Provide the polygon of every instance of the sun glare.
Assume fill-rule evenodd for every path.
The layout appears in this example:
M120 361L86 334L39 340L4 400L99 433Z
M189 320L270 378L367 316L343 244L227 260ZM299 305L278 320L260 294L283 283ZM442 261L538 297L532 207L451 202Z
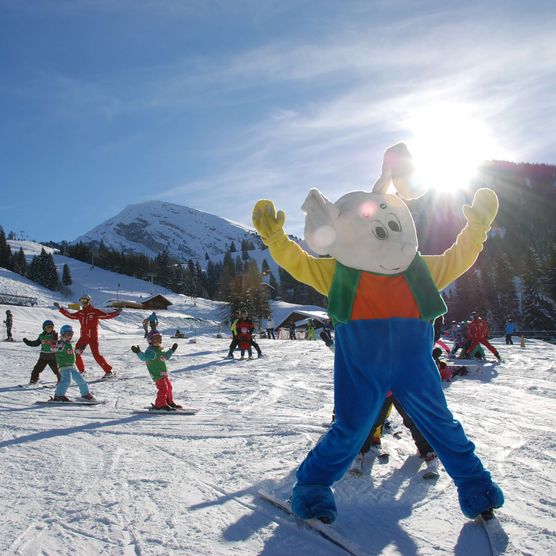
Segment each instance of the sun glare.
M495 158L498 149L489 131L483 122L472 116L470 107L457 104L437 104L421 111L410 123L410 138L408 144L415 161L417 179L429 188L444 191L452 191L467 186L476 174L479 164L484 160Z

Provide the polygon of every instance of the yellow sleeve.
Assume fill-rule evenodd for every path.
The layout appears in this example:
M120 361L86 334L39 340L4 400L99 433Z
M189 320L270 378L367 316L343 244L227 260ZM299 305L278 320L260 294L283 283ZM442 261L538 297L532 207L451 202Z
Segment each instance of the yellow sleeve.
M483 245L487 238L487 233L490 227L474 222L468 222L465 228L461 231L453 245L442 254L437 256L422 256L429 269L432 277L439 291L441 291L472 267L483 248Z
M283 231L278 237L274 236L268 243L269 249L274 261L297 280L312 287L323 295L327 295L331 287L336 265L336 260L332 258L317 258L310 255L306 252L296 243L290 240Z

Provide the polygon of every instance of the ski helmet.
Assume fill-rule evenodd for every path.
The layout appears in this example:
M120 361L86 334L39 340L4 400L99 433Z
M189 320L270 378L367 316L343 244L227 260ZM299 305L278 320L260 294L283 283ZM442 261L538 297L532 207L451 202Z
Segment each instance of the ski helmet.
M71 325L63 325L60 329L60 335L63 336L69 333L73 334L73 329Z
M48 326L50 326L54 327L54 325L53 321L49 320L45 320L42 324L42 327L43 329L47 327Z
M155 337L160 336L158 337L162 338L162 334L159 331L155 330L151 330L147 335L147 340L149 344L152 344Z

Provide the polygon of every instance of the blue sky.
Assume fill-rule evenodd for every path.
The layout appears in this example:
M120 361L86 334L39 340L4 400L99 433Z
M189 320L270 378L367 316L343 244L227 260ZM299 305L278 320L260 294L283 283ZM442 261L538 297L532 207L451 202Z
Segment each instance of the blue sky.
M299 210L310 187L317 187L333 200L350 190L366 188L378 175L385 147L402 140L419 140L414 121L441 106L460 108L481 127L476 136L486 137L484 158L502 158L518 161L556 163L556 8L553 1L375 1L47 0L0 0L0 226L38 240L72 240L131 204L155 199L178 203L249 225L252 206L258 198L270 198L287 213L286 230L302 236L304 214ZM450 132L459 132L455 123L439 133L446 144L454 144ZM473 134L468 131L457 135L473 143Z

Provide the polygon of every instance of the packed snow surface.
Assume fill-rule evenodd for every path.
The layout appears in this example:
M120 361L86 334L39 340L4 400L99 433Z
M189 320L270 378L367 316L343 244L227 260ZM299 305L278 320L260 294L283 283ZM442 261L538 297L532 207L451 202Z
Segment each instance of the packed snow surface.
M88 407L34 405L53 394L54 377L48 367L40 376L45 388L25 389L39 349L25 346L21 338L36 339L44 319L53 319L58 330L67 321L51 304L63 296L41 289L39 307L0 306L2 316L8 307L14 315L14 343L0 342L0 454L1 494L0 553L13 555L237 555L345 554L339 548L258 497L258 488L288 493L296 468L325 431L333 410L333 354L319 341L260 340L263 359L225 361L229 336L217 337L221 305L205 300L177 300L169 312L158 312L166 347L177 341L179 348L168 364L177 402L200 409L196 415L153 415L132 413L154 401L156 389L144 365L129 349L133 344L146 348L140 322L149 312L125 310L119 318L100 322L100 349L120 378L90 385L96 397L107 404ZM536 555L555 554L555 371L556 345L530 340L524 349L493 339L503 358L501 365L491 361L446 385L445 391L450 407L476 445L477 452L506 493L506 504L498 513L509 541L517 553ZM384 442L392 456L386 465L375 461L361 478L348 474L335 485L340 516L332 528L358 546L360 554L449 554L481 556L491 554L483 527L460 514L455 487L442 468L439 480L426 482L408 431L402 428L401 439L385 433ZM84 355L90 381L103 375L87 350ZM2 274L1 288L19 279L23 288L32 286L12 273ZM168 337L179 326L189 337L175 341ZM403 427L395 411L391 417L394 427ZM77 396L77 388L70 387L69 396ZM108 282L99 291L109 291Z

